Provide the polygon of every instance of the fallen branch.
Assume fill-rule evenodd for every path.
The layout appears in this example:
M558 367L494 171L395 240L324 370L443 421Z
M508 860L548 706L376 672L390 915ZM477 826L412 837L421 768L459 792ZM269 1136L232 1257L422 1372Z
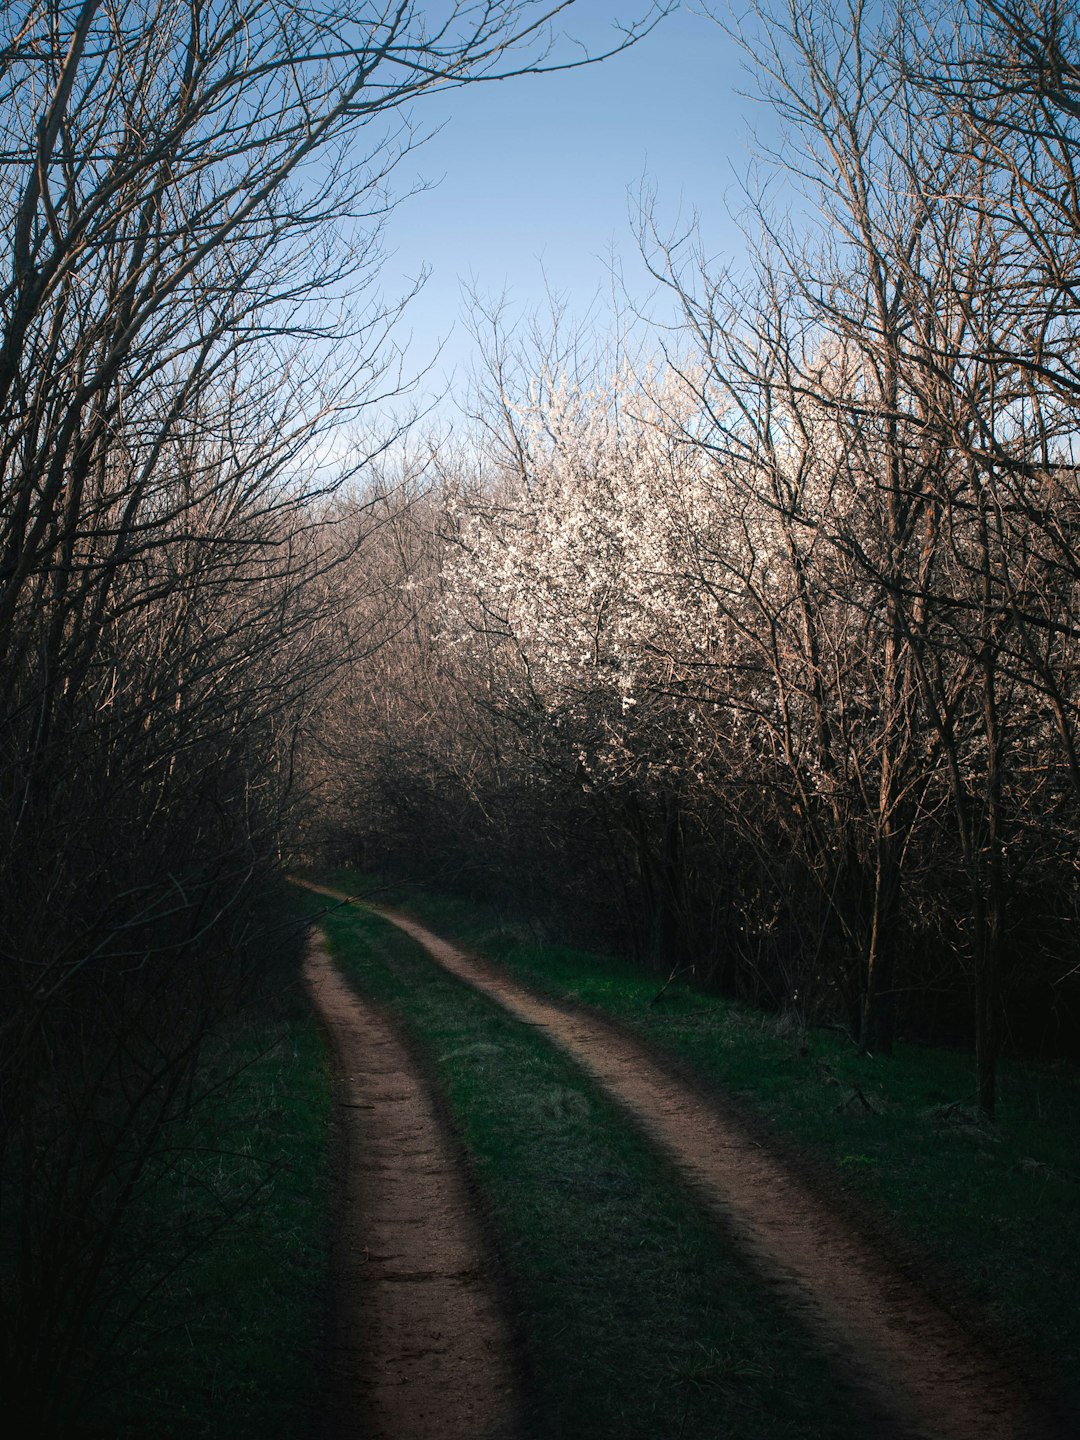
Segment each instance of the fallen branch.
M683 966L676 966L671 972L667 979L656 994L650 1000L650 1006L654 1005L659 1002L667 990L678 976L686 973L693 974L695 968L693 964Z

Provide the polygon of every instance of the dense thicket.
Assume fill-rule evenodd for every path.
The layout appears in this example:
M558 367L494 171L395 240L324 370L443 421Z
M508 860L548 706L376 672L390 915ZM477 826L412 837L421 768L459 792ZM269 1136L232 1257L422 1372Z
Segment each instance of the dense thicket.
M847 1021L865 1046L887 1051L897 1030L975 1037L981 1105L994 1108L996 1059L1003 1044L1075 1044L1080 617L1076 409L1080 391L1080 21L1074 7L1049 0L995 0L933 15L923 6L780 4L735 32L781 125L785 209L754 208L749 269L719 274L687 245L662 246L646 216L645 258L678 305L681 322L650 366L535 357L512 363L513 342L496 335L476 454L443 458L428 496L398 514L384 553L398 593L376 691L348 699L359 755L352 812L364 843L519 891L571 897L657 959L761 1000Z
M0 34L0 943L0 1339L7 1416L24 1434L49 1435L72 1425L89 1397L111 1379L104 1360L129 1346L139 1307L199 1234L198 1223L219 1227L243 1198L214 1194L213 1168L184 1150L185 1119L199 1097L199 1058L219 1022L249 1005L271 957L265 898L295 824L297 752L322 685L342 660L332 574L356 546L356 516L328 525L329 495L359 464L355 427L366 404L393 389L392 355L379 348L392 315L364 299L376 267L388 172L413 139L403 105L428 90L546 64L544 6L457 2L438 8L260 0L24 0L3 6ZM144 1205L160 1184L190 1195L205 1189L191 1215L173 1206L170 1236L155 1238Z

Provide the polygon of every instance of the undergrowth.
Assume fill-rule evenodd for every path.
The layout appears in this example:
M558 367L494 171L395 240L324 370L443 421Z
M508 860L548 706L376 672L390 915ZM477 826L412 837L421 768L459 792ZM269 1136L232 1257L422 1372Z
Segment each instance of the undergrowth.
M238 1018L209 1048L195 1080L199 1097L148 1173L130 1238L133 1260L142 1243L153 1246L155 1284L150 1290L144 1274L131 1292L121 1295L116 1314L133 1311L117 1341L117 1357L90 1409L86 1435L140 1440L285 1440L317 1434L319 1363L328 1269L328 1152L330 1085L325 1043L304 996L298 988L256 1013Z

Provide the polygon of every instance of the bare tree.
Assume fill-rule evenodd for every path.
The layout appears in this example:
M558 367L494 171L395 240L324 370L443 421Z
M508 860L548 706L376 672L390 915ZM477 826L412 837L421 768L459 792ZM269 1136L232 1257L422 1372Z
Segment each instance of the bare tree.
M28 1432L62 1429L90 1389L103 1347L124 1328L115 1312L118 1242L164 1127L190 1103L192 1073L212 1021L238 1005L250 966L250 898L276 863L315 684L337 660L326 642L334 596L324 577L339 554L322 536L317 502L364 458L349 437L368 407L397 385L392 353L383 346L394 313L371 298L393 166L414 141L410 103L435 90L593 59L560 43L551 26L567 5L462 1L439 8L261 0L15 0L0 19L0 211L5 217L0 265L0 826L4 968L0 1110L0 1243L4 1252L3 1353ZM613 49L633 41L656 17L617 31Z
M1028 772L1034 740L1024 689L1034 684L1069 756L1072 738L1058 717L1073 669L1061 653L1072 629L1067 530L1075 468L1066 451L1073 300L1069 289L1073 160L1071 26L1061 6L977 6L957 25L910 6L806 6L793 1L754 12L738 31L761 89L787 129L773 163L807 192L824 221L811 243L759 204L757 270L764 303L706 275L697 285L671 254L659 271L673 281L712 385L702 389L716 453L741 462L760 505L772 508L785 530L803 630L799 667L784 694L807 698L816 722L815 793L845 794L850 808L829 818L846 839L825 846L840 854L854 841L854 869L866 875L848 932L864 936L862 1038L875 1049L889 1045L902 919L918 912L924 896L904 897L944 812L958 829L967 890L966 943L974 989L980 1104L991 1110L1002 1017L1002 953L1025 808L1036 801ZM821 621L839 598L872 637L863 662L846 674L831 657ZM832 455L832 476L824 509L808 504L805 478ZM813 835L806 793L797 800L802 844ZM824 570L800 558L824 546L835 554ZM764 604L765 634L774 636L781 609ZM1048 625L1046 614L1049 595L1064 607ZM942 811L940 781L947 776L951 799ZM785 768L799 773L789 745ZM1053 488L1065 504L1047 505Z

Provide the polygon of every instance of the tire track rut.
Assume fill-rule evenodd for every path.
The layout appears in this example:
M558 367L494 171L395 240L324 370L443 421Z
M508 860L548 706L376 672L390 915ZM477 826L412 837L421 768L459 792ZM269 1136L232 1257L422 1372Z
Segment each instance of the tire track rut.
M309 941L304 980L330 1037L336 1062L337 1104L343 1153L335 1224L333 1332L327 1369L328 1433L332 1440L492 1440L512 1435L515 1404L510 1339L488 1272L482 1235L464 1179L424 1084L389 1022L351 990L332 964L321 934Z

